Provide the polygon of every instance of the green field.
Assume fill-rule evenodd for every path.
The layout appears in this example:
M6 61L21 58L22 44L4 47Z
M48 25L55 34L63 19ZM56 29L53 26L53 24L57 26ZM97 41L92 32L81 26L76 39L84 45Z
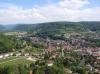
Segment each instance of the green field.
M26 64L24 65L32 63L32 61L27 60L26 57L11 57L6 59L0 60L0 67L12 65L24 64L22 65Z

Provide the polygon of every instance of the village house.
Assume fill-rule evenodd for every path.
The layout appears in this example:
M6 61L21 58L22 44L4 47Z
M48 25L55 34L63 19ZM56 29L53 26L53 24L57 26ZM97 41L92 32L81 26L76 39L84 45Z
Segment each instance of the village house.
M49 66L53 66L53 61L52 60L48 60L47 65Z
M93 52L91 50L87 50L87 54L88 52L91 56Z
M92 71L93 69L93 67L89 64L86 65L86 66L89 71Z
M96 51L95 53L94 51L92 55L96 57L100 57L100 51Z
M96 51L95 53L94 51L92 55L96 58L95 63L100 63L100 51Z
M100 63L100 56L96 58L96 62L99 63Z

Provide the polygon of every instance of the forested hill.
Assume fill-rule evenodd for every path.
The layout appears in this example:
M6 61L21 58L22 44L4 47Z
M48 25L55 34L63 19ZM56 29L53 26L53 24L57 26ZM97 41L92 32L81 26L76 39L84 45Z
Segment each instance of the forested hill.
M36 25L37 24L18 24L11 30L16 31L33 31Z
M32 31L39 32L45 32L43 31L50 32L57 32L55 33L60 32L64 33L62 32L74 31L100 31L100 22L49 22L45 23L33 24L24 24L10 25L11 26L8 25L4 26L0 25L0 31L9 31L7 30L14 31L29 31L34 32Z
M0 31L6 30L4 29L6 28L2 25L0 25Z
M75 22L53 22L49 23L45 23L39 24L35 27L35 32L36 30L37 34L41 36L42 34L42 36L46 36L51 35L49 36L56 35L62 35L66 33L67 32L79 32L88 31L88 28L87 28L83 25L79 23Z
M100 22L79 22L88 28L89 30L94 31L100 31Z
M64 31L89 31L87 30L94 31L100 31L100 22L47 22L49 23L45 23L33 24L21 24L16 26L13 30L22 31L35 31L33 30L38 31L57 31L57 32L61 31L59 32Z
M14 30L21 31L60 31L58 30L63 31L61 30L66 31L64 30L69 31L81 31L79 30L83 31L86 30L85 26L79 23L73 22L48 22L50 23L46 23L32 24L28 25L30 24L20 24L15 27Z

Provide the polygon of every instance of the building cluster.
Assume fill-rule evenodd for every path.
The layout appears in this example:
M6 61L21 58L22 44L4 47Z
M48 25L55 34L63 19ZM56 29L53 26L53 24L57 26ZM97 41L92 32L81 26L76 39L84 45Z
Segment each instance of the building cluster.
M56 40L48 39L50 38L45 39L38 37L31 37L31 40L33 45L38 43L43 45L44 46L44 50L43 51L45 52L49 52L55 54L52 56L56 56L60 53L55 51L61 50L66 51L74 50L72 51L80 51L80 53L85 54L86 54L86 52L92 55L97 58L96 61L99 62L100 62L100 48L98 47L99 48L95 47L97 48L88 47L84 47L84 43L87 42L85 40L81 38L77 39L77 38L71 40L71 44L66 41L62 40Z

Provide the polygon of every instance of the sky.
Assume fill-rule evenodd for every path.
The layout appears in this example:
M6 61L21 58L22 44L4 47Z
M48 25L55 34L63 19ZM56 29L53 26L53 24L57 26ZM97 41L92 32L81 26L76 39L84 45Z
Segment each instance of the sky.
M100 0L0 0L0 24L19 24L26 23L24 24L39 23L45 22L62 21L100 21Z

